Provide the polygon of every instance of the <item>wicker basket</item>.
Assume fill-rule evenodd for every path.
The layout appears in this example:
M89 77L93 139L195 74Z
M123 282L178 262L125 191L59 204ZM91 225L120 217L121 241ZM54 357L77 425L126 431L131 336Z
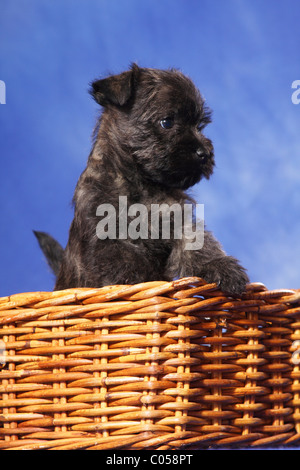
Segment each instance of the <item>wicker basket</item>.
M200 278L187 278L172 282L152 282L129 286L113 286L97 289L73 289L62 291L18 294L0 299L0 422L0 449L124 449L128 450L155 449L197 449L211 447L300 445L300 372L298 351L300 347L300 291L290 290L268 291L263 284L250 284L242 297L235 299L226 296L212 284L206 284Z

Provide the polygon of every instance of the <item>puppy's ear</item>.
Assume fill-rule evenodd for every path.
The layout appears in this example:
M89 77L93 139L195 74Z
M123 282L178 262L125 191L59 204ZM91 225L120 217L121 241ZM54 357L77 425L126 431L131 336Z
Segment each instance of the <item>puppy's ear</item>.
M105 107L107 104L111 104L119 106L124 106L128 101L132 95L133 91L139 72L139 67L135 64L133 64L130 71L124 72L118 75L114 75L107 78L101 80L95 81L91 84L90 93L94 98L97 103Z

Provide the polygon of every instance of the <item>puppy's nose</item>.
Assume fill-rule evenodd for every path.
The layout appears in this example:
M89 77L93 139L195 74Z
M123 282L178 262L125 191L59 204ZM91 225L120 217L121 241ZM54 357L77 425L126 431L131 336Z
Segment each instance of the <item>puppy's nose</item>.
M202 148L198 148L196 151L197 156L202 160L205 160L206 159L206 155Z

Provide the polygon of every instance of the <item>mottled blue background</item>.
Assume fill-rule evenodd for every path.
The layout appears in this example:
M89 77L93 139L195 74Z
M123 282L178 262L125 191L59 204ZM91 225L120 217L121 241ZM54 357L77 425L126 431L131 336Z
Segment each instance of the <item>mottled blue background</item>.
M222 242L227 252L239 258L247 268L252 280L264 282L270 288L300 288L299 262L300 258L300 106L292 103L292 82L300 78L299 46L300 42L299 22L300 4L298 0L15 0L0 0L0 79L6 83L6 104L0 104L0 146L1 158L0 187L1 222L0 229L0 296L20 292L52 289L54 280L37 245L31 229L49 231L65 246L72 217L71 200L76 182L86 163L91 144L91 135L99 110L86 91L91 80L126 69L133 60L142 66L159 68L178 67L193 79L214 112L214 119L206 134L214 140L217 167L213 177L191 189L199 203L204 203L206 224Z

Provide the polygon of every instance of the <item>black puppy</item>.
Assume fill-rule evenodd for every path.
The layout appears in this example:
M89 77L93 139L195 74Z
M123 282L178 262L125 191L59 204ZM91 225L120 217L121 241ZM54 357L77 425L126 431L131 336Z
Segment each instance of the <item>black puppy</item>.
M171 280L176 277L199 276L209 282L216 282L222 290L233 295L242 293L248 280L245 271L234 258L226 255L211 233L200 229L194 218L187 231L184 226L177 228L187 204L195 204L184 191L204 178L209 178L213 172L214 158L212 142L202 134L203 129L210 121L210 114L193 82L177 70L162 70L141 68L134 64L130 70L92 83L91 92L94 98L104 109L96 129L94 143L86 168L80 177L75 190L74 198L75 214L70 228L68 244L64 251L48 234L36 233L43 250L57 275L55 290L73 287L98 287L115 284L130 284L154 280ZM163 236L162 218L170 214L169 236ZM197 249L190 244L191 232L200 242ZM154 220L159 221L159 226L155 226Z

